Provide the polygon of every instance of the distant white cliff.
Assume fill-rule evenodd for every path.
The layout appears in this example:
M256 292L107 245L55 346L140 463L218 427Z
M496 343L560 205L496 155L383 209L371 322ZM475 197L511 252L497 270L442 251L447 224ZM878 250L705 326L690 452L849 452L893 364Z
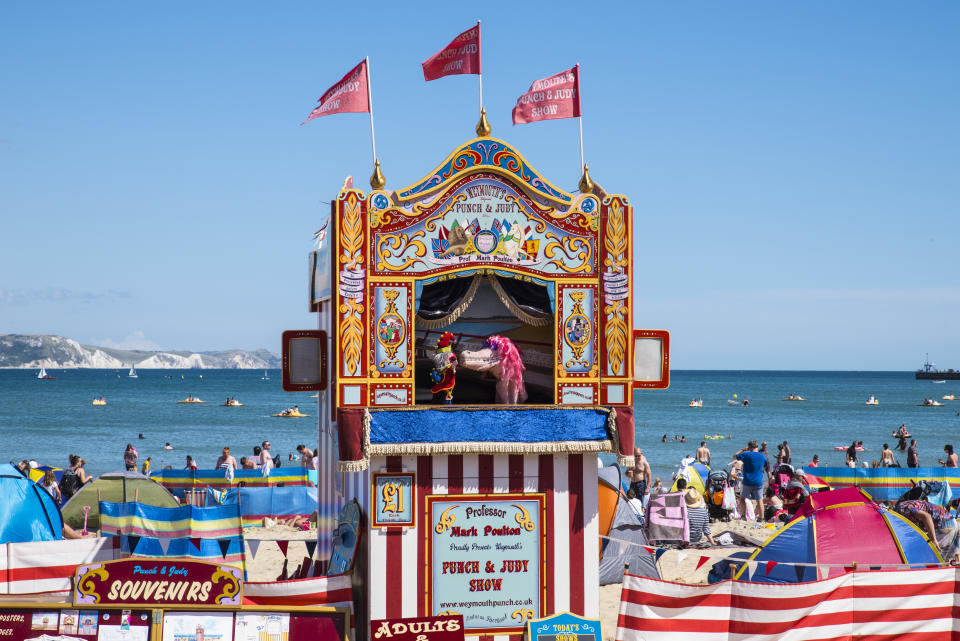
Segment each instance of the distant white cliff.
M203 352L175 351L169 352L129 350L83 345L69 338L51 335L32 335L6 334L0 336L0 368L37 368L42 367L64 369L80 368L101 369L118 369L132 365L140 369L267 369L280 367L280 357L264 349L252 351L234 350Z

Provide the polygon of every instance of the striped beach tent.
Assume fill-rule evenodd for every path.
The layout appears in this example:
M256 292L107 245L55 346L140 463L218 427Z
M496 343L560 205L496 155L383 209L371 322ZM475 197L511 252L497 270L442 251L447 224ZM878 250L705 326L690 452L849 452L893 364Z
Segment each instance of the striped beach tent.
M769 538L742 564L734 575L734 579L770 583L791 583L811 581L846 572L854 564L870 566L909 564L921 567L943 561L935 545L908 519L871 501L867 495L855 487L812 494L800 508L797 516ZM799 564L837 564L836 567L818 567L814 565L794 565ZM755 571L750 575L751 564Z

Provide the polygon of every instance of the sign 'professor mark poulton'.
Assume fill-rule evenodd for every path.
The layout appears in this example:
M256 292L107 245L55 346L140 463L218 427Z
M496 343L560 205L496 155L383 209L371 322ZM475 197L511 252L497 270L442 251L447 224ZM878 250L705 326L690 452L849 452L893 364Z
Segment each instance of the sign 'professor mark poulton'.
M543 508L542 495L504 495L496 500L466 496L437 496L428 497L431 530L429 535L431 576L429 591L433 615L449 611L463 613L466 628L508 627L537 614L541 611L543 546L542 514ZM482 596L478 593L494 593L498 596Z

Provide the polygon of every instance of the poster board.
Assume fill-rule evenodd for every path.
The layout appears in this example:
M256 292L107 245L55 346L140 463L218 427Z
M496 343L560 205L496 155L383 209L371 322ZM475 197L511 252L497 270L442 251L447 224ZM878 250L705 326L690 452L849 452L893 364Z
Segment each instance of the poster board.
M0 639L24 640L48 636L66 635L87 641L149 641L152 623L150 611L141 609L127 610L123 609L103 611L48 604L25 604L16 606L4 604L0 609Z

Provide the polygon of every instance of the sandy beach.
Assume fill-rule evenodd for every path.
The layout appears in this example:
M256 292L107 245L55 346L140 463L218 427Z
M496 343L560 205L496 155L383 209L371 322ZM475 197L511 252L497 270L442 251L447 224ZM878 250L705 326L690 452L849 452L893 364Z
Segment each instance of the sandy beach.
M287 550L288 570L293 572L307 554L305 541L316 539L317 533L315 529L304 531L281 525L273 525L269 527L244 527L244 536L247 542L258 540L262 541L252 562L247 563L248 581L275 581L281 573L284 557L275 540L286 540L290 542ZM692 584L706 584L709 571L713 564L709 561L698 569L697 564L701 556L724 558L736 552L754 549L750 547L728 545L720 547L687 549L685 558L680 559L681 550L669 550L663 554L657 564L663 580ZM599 606L604 640L611 640L615 638L621 591L620 583L599 587ZM743 521L713 522L710 529L715 538L725 532L733 532L756 539L764 539L775 531L756 524Z

